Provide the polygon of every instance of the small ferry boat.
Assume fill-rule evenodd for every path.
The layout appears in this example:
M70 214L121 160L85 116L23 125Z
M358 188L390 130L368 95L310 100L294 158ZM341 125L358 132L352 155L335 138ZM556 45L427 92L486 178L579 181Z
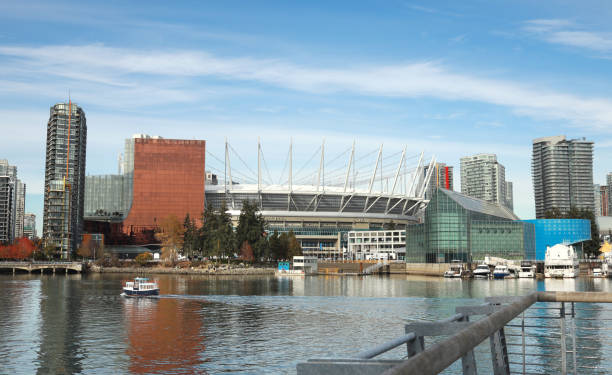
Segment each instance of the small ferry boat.
M467 277L469 276L469 272L465 269L462 263L453 261L453 263L448 270L444 272L444 277L447 278L458 278Z
M474 271L473 272L474 277L477 278L489 278L491 274L490 266L484 263L479 265L478 265Z
M151 281L150 282L148 278L138 277L126 282L123 288L123 293L128 296L140 296L159 295L159 287L157 283Z
M527 261L522 261L524 262L521 262L520 270L518 273L518 277L521 278L534 278L536 273L536 265L531 262Z
M493 273L493 277L496 279L502 279L507 278L511 275L509 270L507 266L505 265L497 265L494 270Z
M570 245L562 244L558 244L551 247L547 247L545 258L545 278L574 278L578 276L579 272L579 263L575 249Z
M603 268L594 268L592 272L592 277L596 278L600 278L604 277L604 275L602 269Z

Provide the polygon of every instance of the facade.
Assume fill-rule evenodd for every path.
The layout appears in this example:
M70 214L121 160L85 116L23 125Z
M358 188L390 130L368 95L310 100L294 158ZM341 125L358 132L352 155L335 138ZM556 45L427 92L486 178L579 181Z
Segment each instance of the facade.
M13 242L14 240L23 236L23 226L25 203L25 185L17 177L17 167L10 165L5 158L0 161L0 242Z
M87 129L85 113L79 106L70 102L57 104L50 108L50 115L47 125L47 131L43 220L43 238L46 244L54 246L61 250L62 257L66 258L78 248L83 227L85 173Z
M507 207L511 210L513 210L513 183L508 181L506 181L506 197L505 199L506 203L506 207Z
M593 184L594 202L594 214L597 216L601 216L602 208L601 200L602 202L601 186L597 184Z
M24 216L24 237L29 238L27 239L32 239L37 237L36 224L36 215L31 213L26 213Z
M352 231L348 232L348 258L355 260L404 260L406 248L406 230L381 230L379 231Z
M467 262L483 260L485 256L490 256L516 260L535 258L535 230L533 224L522 222L506 207L439 188L425 210L425 219L423 224L410 225L406 227L406 261L413 263L450 263L456 260Z
M435 168L434 172L430 174L430 178L428 186L425 195L425 199L430 199L437 188L440 187L449 190L454 190L453 185L453 166L449 166L444 163L435 163L433 168ZM428 173L429 166L425 166L423 169L423 179L425 179Z
M591 239L591 234L590 221L585 219L537 219L535 220L524 220L524 222L533 224L535 228L536 252L536 260L544 260L547 247L559 244L576 244ZM581 258L581 246L575 246Z
M608 200L607 203L607 212L612 214L612 172L611 172L606 175L607 195ZM604 216L609 216L607 215L601 215Z
M461 193L471 197L481 199L489 202L507 206L507 197L505 173L505 167L498 162L495 154L479 154L465 157L460 159L461 186Z
M111 243L116 240L117 244L139 244L155 242L153 234L163 220L170 216L175 216L182 222L187 214L199 223L204 207L205 171L205 140L189 140L167 139L138 134L125 141L125 153L123 159L122 175L87 176L86 214L88 222L88 231L92 233L100 232L105 234L105 240Z
M572 207L594 211L593 176L593 142L584 139L566 140L565 135L533 139L532 179L533 178L536 218L543 218L548 210L556 208L565 213Z
M600 186L600 190L598 195L599 199L599 204L600 210L595 212L596 216L609 216L609 186L605 185L604 186Z
M15 186L15 193L16 191L15 200L15 220L14 237L15 239L19 238L24 237L24 224L25 208L26 188L26 184L21 182L20 180L17 180Z

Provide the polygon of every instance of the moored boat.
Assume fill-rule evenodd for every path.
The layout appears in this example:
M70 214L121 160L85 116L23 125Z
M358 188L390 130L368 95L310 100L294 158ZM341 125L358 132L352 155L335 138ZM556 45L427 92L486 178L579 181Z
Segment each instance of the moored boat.
M457 262L453 262L453 263L448 270L444 272L444 277L447 278L456 278L469 277L469 271L467 271L464 267L462 263Z
M502 279L507 278L511 275L509 270L507 266L505 265L497 265L493 271L493 275L495 279Z
M474 269L473 274L475 278L489 278L491 274L491 272L490 267L486 264L484 263L479 265Z
M525 261L521 262L520 270L518 273L518 277L521 278L534 278L536 273L536 265L529 261Z
M578 276L579 270L579 263L575 249L570 245L562 244L558 244L551 247L547 247L545 258L545 278L574 278Z
M157 282L151 281L147 278L141 277L137 277L130 281L126 282L123 288L123 293L128 296L142 296L159 295L159 287Z

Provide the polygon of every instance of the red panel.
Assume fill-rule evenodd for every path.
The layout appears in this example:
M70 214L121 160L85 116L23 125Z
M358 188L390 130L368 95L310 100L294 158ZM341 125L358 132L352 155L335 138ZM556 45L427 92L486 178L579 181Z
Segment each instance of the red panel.
M187 213L199 223L204 206L205 164L205 141L200 140L144 139L136 138L134 148L134 165L133 198L131 209L123 224L124 233L138 232L144 228L156 227L166 216L175 215L182 223Z
M449 178L449 168L447 165L445 168L445 189L449 190L450 189Z

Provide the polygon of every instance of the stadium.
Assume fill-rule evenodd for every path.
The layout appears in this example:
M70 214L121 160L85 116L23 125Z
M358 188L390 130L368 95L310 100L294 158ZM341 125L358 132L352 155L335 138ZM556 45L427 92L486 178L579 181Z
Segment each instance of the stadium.
M435 157L425 164L423 154L407 155L407 148L391 154L384 154L382 146L358 156L356 152L355 144L326 161L325 143L315 150L306 163L294 173L293 146L291 142L280 177L275 182L266 162L261 144L257 146L257 167L249 166L230 144L226 142L224 160L207 151L206 169L216 174L215 179L209 178L205 187L205 200L218 210L225 202L236 225L244 200L256 202L269 225L269 231L285 232L292 230L296 235L306 255L336 259L341 258L347 247L347 232L353 230L376 230L386 228L404 229L406 225L418 222L419 214L426 205L425 193L434 170ZM240 169L231 167L236 164L240 165ZM216 176L221 176L220 182Z

